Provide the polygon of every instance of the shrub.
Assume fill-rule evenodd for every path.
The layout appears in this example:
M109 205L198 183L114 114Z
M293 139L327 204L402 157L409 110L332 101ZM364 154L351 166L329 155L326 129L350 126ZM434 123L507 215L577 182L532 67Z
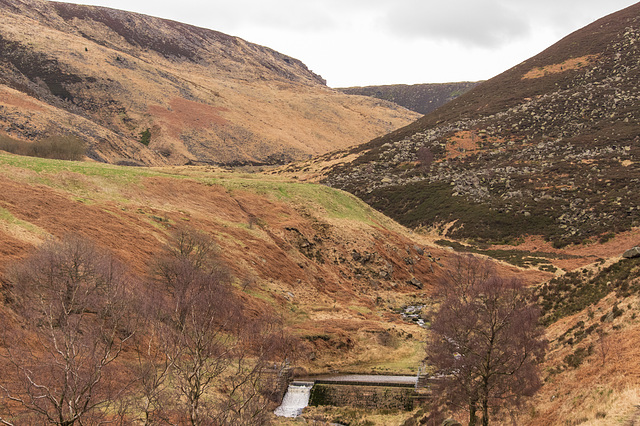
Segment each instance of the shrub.
M0 134L0 150L19 155L52 159L71 160L82 160L86 151L86 143L78 137L71 135L55 135L33 142L17 140Z
M140 138L139 140L143 145L148 146L151 140L151 133L149 128L148 128L140 133Z
M577 349L573 354L567 355L564 359L565 364L569 367L576 368L580 366L583 362L586 357L592 353L592 346L588 349L583 347Z

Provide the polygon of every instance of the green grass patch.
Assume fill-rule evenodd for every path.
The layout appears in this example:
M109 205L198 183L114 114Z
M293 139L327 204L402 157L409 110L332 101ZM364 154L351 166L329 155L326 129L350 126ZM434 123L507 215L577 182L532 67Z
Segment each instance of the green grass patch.
M94 177L100 177L125 183L131 183L139 181L142 177L163 176L167 175L147 168L139 168L119 166L101 163L59 160L20 156L8 154L0 154L0 166L9 166L33 171L37 173L56 174L63 172L77 173L82 175Z
M330 218L354 220L372 225L386 220L383 216L351 194L322 185L316 184L284 181L270 176L224 173L216 174L196 171L184 173L165 172L160 169L121 166L99 163L45 159L7 154L0 154L0 169L9 174L11 167L36 172L37 182L48 186L59 187L73 193L76 197L85 201L91 197L87 194L96 192L91 188L86 188L84 183L73 179L61 180L59 175L64 172L75 173L96 179L92 182L96 185L107 184L119 188L139 184L144 177L166 177L180 179L191 179L209 185L218 185L230 191L247 191L274 198L279 201L302 206L310 209L319 208Z
M373 311L369 308L362 306L352 305L348 307L351 310L361 314L371 314L372 312Z
M280 201L295 203L311 207L315 205L322 208L330 218L348 219L373 224L380 219L381 215L357 198L349 193L318 184L280 181L271 180L267 177L252 175L252 177L243 176L239 177L234 176L228 177L202 178L201 180L211 184L221 185L230 191L242 190L252 192L261 195L271 196Z
M48 235L47 233L37 226L25 221L19 219L14 216L11 212L4 208L0 207L0 220L5 222L12 226L17 226L26 230L32 233L43 235Z

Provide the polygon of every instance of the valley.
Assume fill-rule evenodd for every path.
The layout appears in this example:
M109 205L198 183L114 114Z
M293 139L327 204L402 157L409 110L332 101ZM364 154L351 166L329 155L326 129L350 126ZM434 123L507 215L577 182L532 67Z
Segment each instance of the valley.
M637 424L640 393L640 260L629 249L640 246L640 201L636 187L640 178L639 3L599 20L500 75L479 83L333 89L299 60L233 36L172 21L112 9L37 0L0 0L0 307L0 423L7 424L243 424L455 425L481 413L480 374L452 393L441 386L468 365L438 372L436 364L470 359L476 354L464 350L466 335L448 336L458 323L441 319L447 307L460 309L460 330L480 324L496 287L495 306L509 305L504 327L530 331L538 354L524 383L506 384L492 398L491 424L546 425ZM291 381L296 384L291 403L299 418L274 415ZM434 356L438 335L448 348L444 357ZM493 351L496 357L521 350L506 346ZM311 407L300 406L300 395L309 392ZM461 306L452 300L461 287ZM494 339L514 342L521 336Z

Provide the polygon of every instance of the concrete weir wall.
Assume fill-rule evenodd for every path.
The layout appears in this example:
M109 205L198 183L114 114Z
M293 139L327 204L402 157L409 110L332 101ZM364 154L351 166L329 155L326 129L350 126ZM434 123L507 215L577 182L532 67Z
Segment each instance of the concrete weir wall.
M414 389L406 387L374 386L369 385L363 386L348 384L322 384L316 383L311 392L309 403L312 406L328 405L337 406L348 406L377 409L394 409L409 410L413 409L414 396Z

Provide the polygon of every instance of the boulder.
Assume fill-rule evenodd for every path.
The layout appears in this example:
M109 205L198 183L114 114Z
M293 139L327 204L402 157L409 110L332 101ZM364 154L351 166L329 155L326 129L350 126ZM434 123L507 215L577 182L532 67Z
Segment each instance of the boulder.
M423 289L423 285L421 281L415 278L410 279L407 283L416 287L419 289Z
M640 257L640 247L634 247L628 250L623 253L623 258L631 259Z

